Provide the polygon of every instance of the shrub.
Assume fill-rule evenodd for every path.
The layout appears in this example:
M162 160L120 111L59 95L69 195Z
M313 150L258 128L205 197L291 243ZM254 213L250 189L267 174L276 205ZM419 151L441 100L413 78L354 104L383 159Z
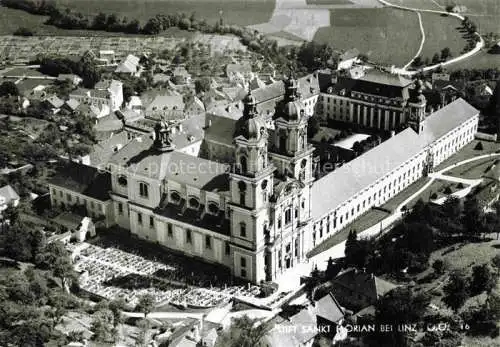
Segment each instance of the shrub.
M464 186L461 182L457 184L457 188L459 189L463 189L464 187Z
M444 194L447 194L448 195L452 193L452 188L451 190L450 186L447 186L444 190Z
M433 200L437 199L438 196L437 193L434 193L429 197Z
M444 261L441 259L437 259L432 263L432 267L435 273L437 274L441 274L444 272L445 266Z
M482 142L478 142L476 146L475 145L474 150L483 150L483 147Z

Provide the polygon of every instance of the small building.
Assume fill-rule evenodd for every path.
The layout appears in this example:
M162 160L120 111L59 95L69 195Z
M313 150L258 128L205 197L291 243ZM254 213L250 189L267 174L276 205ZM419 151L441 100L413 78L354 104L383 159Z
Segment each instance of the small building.
M62 107L62 108L71 113L76 112L80 104L77 100L73 99L70 99L66 101Z
M382 297L397 286L389 282L379 278L371 273L369 273L352 268L350 268L338 274L332 281L332 292L339 301L342 306L352 309L357 311L374 304Z
M252 69L251 64L247 62L242 63L232 63L227 65L225 69L226 75L230 82L237 83L241 83L245 84L245 81L249 81L249 80L253 79L254 75Z
M99 53L99 57L95 57L95 60L102 65L109 65L114 64L116 60L115 51L113 50L100 50Z
M346 51L339 56L338 65L337 69L340 70L346 70L351 68L355 63L359 63L360 62L359 58L360 52L355 48Z
M57 114L60 110L63 105L64 105L64 101L55 95L52 95L44 100L44 104L53 114Z
M59 81L67 81L71 83L72 85L76 86L80 84L83 80L82 78L77 75L73 74L60 74L57 79Z
M7 185L0 188L0 212L6 210L9 206L16 207L18 206L20 200L20 196L18 194L10 185Z
M140 62L140 58L131 54L129 54L117 67L115 71L115 73L121 73L136 77L140 77L142 70L142 68L139 63Z
M70 234L70 239L75 240L78 242L84 242L88 236L93 237L96 235L95 226L91 218L87 217L83 217L78 214L70 212L64 212L54 218L53 221L66 229ZM66 243L68 238L65 232L64 234L53 236L56 238L61 238L64 240L59 240Z
M95 219L104 218L104 222L107 227L113 225L114 214L113 205L109 193L111 189L111 175L107 172L101 171L97 168L71 161L64 164L57 170L57 174L49 180L49 189L52 206L59 206L63 207L67 206L82 207L86 209L88 216Z
M172 82L176 84L176 85L189 84L191 81L191 76L184 66L177 66L172 72Z
M184 111L186 115L190 116L193 115L201 114L205 112L205 107L203 103L198 97L194 96L187 101Z
M123 105L123 83L116 80L112 80L110 81L103 81L96 84L95 89L91 89L79 88L71 92L69 96L70 99L74 99L80 103L84 103L101 108L105 105L109 106L110 111L116 111Z

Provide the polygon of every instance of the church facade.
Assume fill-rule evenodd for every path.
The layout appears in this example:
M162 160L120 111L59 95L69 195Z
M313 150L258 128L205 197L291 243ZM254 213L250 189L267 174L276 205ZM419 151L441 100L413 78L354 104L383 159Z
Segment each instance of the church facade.
M378 146L315 181L313 173L317 168L313 159L314 148L308 143L307 128L311 105L305 105L299 93L298 81L291 77L283 82L284 94L271 115L259 112L257 99L250 93L243 99L242 107L235 109L232 116L212 117L205 127L204 149L199 156L187 155L174 146L170 125L161 121L156 124L153 136L144 135L133 139L113 154L106 167L109 177L109 196L101 202L112 207L104 209L106 219L137 236L190 256L229 267L233 275L253 282L272 281L288 269L305 260L307 252L375 206L382 204L406 188L473 139L477 129L478 111L460 99L430 115L426 115L426 101L419 84L412 86L413 91L406 101L405 118L406 128ZM51 201L58 205L58 190L71 191L65 186L66 179L51 183ZM220 153L210 152L218 146L224 149L224 160L218 160ZM324 93L318 90L313 100L324 100Z

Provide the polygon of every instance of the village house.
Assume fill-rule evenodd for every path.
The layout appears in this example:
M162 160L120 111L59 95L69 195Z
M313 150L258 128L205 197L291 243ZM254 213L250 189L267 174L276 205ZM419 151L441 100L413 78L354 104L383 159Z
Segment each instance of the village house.
M99 82L95 87L95 89L91 89L79 88L73 91L69 94L69 98L77 101L81 104L85 104L97 107L98 109L108 108L109 112L113 112L121 108L123 101L123 83L116 80L107 81Z

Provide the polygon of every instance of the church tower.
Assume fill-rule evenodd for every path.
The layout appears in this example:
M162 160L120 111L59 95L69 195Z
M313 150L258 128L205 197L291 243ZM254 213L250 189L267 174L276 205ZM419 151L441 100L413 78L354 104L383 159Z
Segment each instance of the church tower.
M305 112L305 106L299 98L298 89L298 81L291 75L284 81L285 93L283 101L277 104L274 116L274 121L275 129L271 145L271 157L275 165L280 176L294 178L307 184L313 181L312 168L312 159L313 147L308 144L307 133L308 117Z
M273 190L273 173L275 169L268 157L268 133L264 119L259 115L257 111L255 98L249 93L243 101L244 105L243 115L236 123L233 136L235 148L235 164L230 176L230 192L231 196L229 209L231 228L231 239L233 259L233 267L234 275L258 282L265 279L264 233L269 224L268 204Z
M409 111L408 120L408 124L413 130L419 134L423 132L424 128L425 118L425 111L427 103L422 91L423 87L423 83L420 79L416 83L416 88L414 92L415 94L409 99L408 103Z
M298 92L299 84L291 74L284 82L285 92L284 99L277 104L274 116L275 129L270 144L270 158L277 168L275 176L276 183L274 188L270 206L271 226L268 234L267 251L269 259L267 268L270 278L274 278L283 274L298 263L303 261L311 247L311 187L313 183L313 154L314 148L307 142L307 133L308 117L305 111L305 106L301 100Z

